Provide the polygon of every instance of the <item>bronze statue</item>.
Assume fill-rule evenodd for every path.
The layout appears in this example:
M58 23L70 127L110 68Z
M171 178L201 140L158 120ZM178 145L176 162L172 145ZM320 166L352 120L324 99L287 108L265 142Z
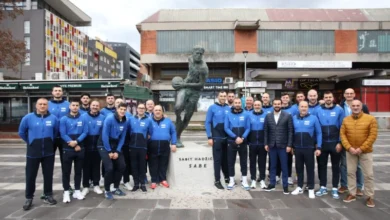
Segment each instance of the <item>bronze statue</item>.
M172 85L175 90L177 90L177 96L175 106L176 121L177 137L177 147L184 147L180 139L181 134L188 125L191 118L197 106L198 101L200 97L200 90L201 92L208 76L209 71L206 63L203 59L204 49L201 47L195 46L192 51L192 56L189 57L189 71L187 76L184 80L180 77L174 77L172 80ZM181 114L185 110L184 116L182 120Z

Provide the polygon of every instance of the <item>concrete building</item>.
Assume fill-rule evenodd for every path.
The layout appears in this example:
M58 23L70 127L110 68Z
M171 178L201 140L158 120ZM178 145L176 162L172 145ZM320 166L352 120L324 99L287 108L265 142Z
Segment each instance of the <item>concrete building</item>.
M19 16L14 20L10 19L6 19L0 24L0 28L10 29L15 39L21 40L25 41L27 50L26 59L21 61L19 72L14 72L13 70L1 69L4 74L4 79L24 79L28 80L35 79L53 79L64 78L69 79L86 78L88 43L88 37L75 26L91 26L91 18L68 0L26 0L17 2L18 6L24 9L23 15Z
M94 40L89 40L88 47L88 77L96 79L113 78L122 78L120 74L121 70L121 65L118 61L118 57L117 53L113 49L113 48L104 42L99 39Z
M172 111L176 94L171 85L171 79L175 76L186 76L188 69L187 59L195 45L201 45L206 49L205 58L210 70L208 84L202 94L198 107L198 112L206 111L208 105L213 102L219 89L232 89L240 96L244 89L256 98L260 98L262 93L267 92L273 97L278 97L283 92L288 92L292 95L298 91L307 91L313 88L320 91L333 90L339 102L342 96L342 90L349 87L354 88L358 95L369 107L372 112L390 112L390 102L382 102L378 100L390 100L390 81L389 77L390 61L390 9L185 9L186 10L161 10L147 18L136 26L141 36L141 62L145 64L152 79L151 88L156 95L155 101L163 105L168 111ZM244 83L246 77L248 83Z
M118 55L118 61L120 62L121 66L121 77L122 75L124 79L133 79L137 78L137 73L139 72L140 68L140 54L129 45L127 43L113 42L106 42L107 44L111 46Z

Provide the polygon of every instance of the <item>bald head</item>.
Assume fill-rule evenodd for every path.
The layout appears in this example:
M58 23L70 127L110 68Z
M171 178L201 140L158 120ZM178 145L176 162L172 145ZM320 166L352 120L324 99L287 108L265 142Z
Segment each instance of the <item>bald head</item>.
M155 104L153 100L147 100L146 105L146 110L150 113L152 113L155 106Z
M253 107L253 103L254 101L253 97L249 96L250 97L246 97L246 101L245 105L246 103L245 107L248 109L254 108Z
M119 98L118 97L115 101L115 103L114 103L116 108L118 108L119 104L124 103L123 99Z
M352 114L357 115L361 112L362 112L362 105L363 105L361 101L359 100L353 100L351 105L350 105L352 112Z
M347 102L352 102L350 101L354 100L355 96L355 93L353 89L351 88L347 88L349 89L346 89L344 93L344 97Z
M299 103L299 112L301 117L302 115L302 117L306 115L307 115L308 111L308 102L306 101L302 101L300 102Z
M308 94L308 98L311 105L315 105L317 102L318 98L318 94L316 90L312 89L310 90L309 90Z
M261 101L257 100L255 100L253 106L254 104L254 111L256 112L260 112L262 108L262 104Z
M94 101L91 102L90 106L90 110L92 114L96 114L100 109L100 105L99 101L94 100Z
M270 103L270 97L268 93L263 93L262 97L261 98L264 105L268 106Z
M45 98L39 98L36 103L36 109L37 113L43 115L47 113L48 109L48 100Z

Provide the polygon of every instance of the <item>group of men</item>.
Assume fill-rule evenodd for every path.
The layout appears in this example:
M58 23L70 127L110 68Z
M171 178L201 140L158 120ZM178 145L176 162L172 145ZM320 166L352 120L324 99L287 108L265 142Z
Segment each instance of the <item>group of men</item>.
M213 147L215 186L219 189L224 189L221 180L221 167L228 190L232 190L236 185L235 178L235 165L237 154L239 154L242 178L241 185L246 190L254 189L259 181L261 188L267 191L274 191L282 173L283 194L290 194L288 186L293 184L292 173L293 155L295 155L295 163L297 179L297 188L290 193L294 195L302 194L304 190L304 168L306 167L308 193L310 199L328 194L327 183L327 174L328 158L330 154L332 167L332 185L331 194L334 199L339 199L339 193L343 193L349 190L349 195L342 201L347 202L355 201L357 196L363 196L362 186L364 177L364 193L368 197L365 204L369 207L374 207L374 193L373 162L372 157L373 145L377 137L377 123L375 118L369 114L368 109L361 101L355 99L355 93L353 89L346 89L344 95L345 100L340 105L335 103L333 94L329 91L323 94L323 99L319 101L317 90L308 90L308 101L305 100L305 94L301 92L296 93L296 104L291 105L289 94L283 93L281 98L275 98L271 104L269 94L262 94L261 100L254 101L253 97L236 98L233 92L220 91L218 95L218 102L208 108L205 124L209 145ZM318 165L319 190L314 193L315 173L315 157ZM269 185L265 184L267 154L269 163ZM251 181L250 187L247 178L248 146ZM260 175L256 180L256 167L258 167ZM340 181L341 187L337 189ZM241 105L244 100L246 105Z
M166 179L166 174L170 152L176 152L176 130L172 121L164 116L162 107L149 100L144 104L137 104L137 115L133 116L127 111L127 106L121 98L116 99L111 93L106 96L106 107L100 109L100 102L96 100L91 101L91 96L85 92L80 98L67 101L63 96L62 86L53 86L52 91L52 99L38 98L35 111L23 117L19 127L19 135L27 144L26 175L26 190L25 195L26 201L22 209L27 210L32 208L37 175L40 163L42 168L44 183L44 194L42 198L46 204L54 205L58 202L53 198L53 174L56 150L58 149L61 163L63 194L63 203L71 203L71 197L82 201L89 192L89 188L92 184L94 192L98 194L104 194L99 185L99 181L103 178L105 198L111 200L114 195L119 196L127 195L119 187L122 178L126 189L134 192L140 190L147 192L146 185L147 181L146 174L148 164L151 177L150 189L155 189L158 184L168 189L169 185ZM74 190L70 185L71 167L74 166ZM134 186L130 186L130 175L133 176Z

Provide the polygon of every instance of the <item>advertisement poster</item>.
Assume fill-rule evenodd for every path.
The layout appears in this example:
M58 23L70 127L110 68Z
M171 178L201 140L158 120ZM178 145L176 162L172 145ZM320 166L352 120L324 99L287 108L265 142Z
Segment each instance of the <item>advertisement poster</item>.
M137 100L131 99L126 99L127 109L127 111L133 115L135 115L138 113L136 112L137 106Z

